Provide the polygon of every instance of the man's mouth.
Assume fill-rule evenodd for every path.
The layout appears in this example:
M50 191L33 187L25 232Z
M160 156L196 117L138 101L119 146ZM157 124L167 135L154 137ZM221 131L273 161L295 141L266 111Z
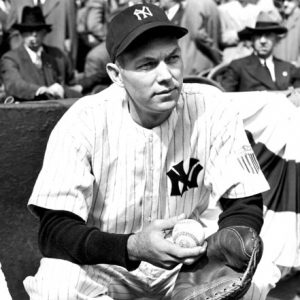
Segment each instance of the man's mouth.
M172 93L176 88L175 87L170 89L169 89L158 92L157 95L163 95Z

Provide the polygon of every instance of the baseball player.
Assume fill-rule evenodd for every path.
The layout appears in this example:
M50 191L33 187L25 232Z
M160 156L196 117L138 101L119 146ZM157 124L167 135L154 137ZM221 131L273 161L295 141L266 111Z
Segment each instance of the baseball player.
M261 193L269 188L248 142L239 115L223 98L218 89L211 87L203 92L199 84L183 84L183 68L178 40L187 33L186 29L172 24L160 8L150 4L137 4L121 11L109 24L107 38L107 49L112 62L107 64L107 71L114 84L98 94L85 97L77 101L66 113L58 123L51 134L47 147L43 166L29 201L29 208L40 219L39 244L43 257L37 274L24 279L24 286L31 299L67 300L72 299L175 299L174 288L183 266L192 266L209 252L210 242L194 248L182 248L164 237L181 218L195 218L204 226L207 236L212 236L229 228L243 228L247 231L259 233L263 222Z

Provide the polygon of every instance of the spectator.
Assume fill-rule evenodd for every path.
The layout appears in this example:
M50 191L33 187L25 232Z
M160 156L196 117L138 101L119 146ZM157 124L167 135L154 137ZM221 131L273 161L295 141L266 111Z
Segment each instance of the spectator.
M187 216L200 220L206 228L207 234L220 233L218 228L242 225L258 233L262 225L262 197L260 193L269 187L256 161L237 112L228 106L219 90L202 91L200 85L182 84L183 68L178 40L187 33L186 29L172 24L157 5L143 4L129 7L113 18L108 28L107 47L111 62L107 64L107 69L114 83L101 93L80 99L70 108L51 133L45 156L44 164L29 201L29 209L40 218L39 245L44 256L37 274L26 278L23 284L32 299L67 300L80 299L133 299L148 298L157 299L170 298L175 281L182 264L190 265L203 255L206 247L182 248L165 239L166 231L172 229L177 220Z
M76 69L81 72L83 68L87 52L93 48L101 43L105 42L106 34L106 15L108 7L108 0L87 0L82 3L82 6L78 8L77 13L77 31L79 39L79 49L80 55L77 60L77 65Z
M271 90L286 90L291 87L300 87L300 75L299 70L291 63L279 59L273 55L273 51L277 41L278 41L278 36L287 32L286 28L280 25L277 20L274 20L273 16L265 12L261 12L258 16L255 28L247 27L243 30L239 32L240 36L246 39L252 39L254 53L248 56L234 60L230 63L222 77L221 84L225 89L227 91L248 91Z
M51 25L45 23L45 19L39 6L33 7L25 6L23 11L21 23L18 23L13 26L22 34L22 43L19 47L4 54L1 60L1 74L3 79L5 90L7 95L12 96L19 101L47 99L51 98L78 97L82 95L66 85L73 79L73 74L71 65L65 54L58 48L43 44L44 38L51 30Z
M94 91L100 90L111 82L106 71L106 65L109 61L109 56L107 52L105 44L106 36L106 28L107 22L114 11L118 9L119 5L119 1L115 0L110 1L100 1L95 5L88 1L84 3L83 13L81 9L81 14L77 29L80 32L81 42L84 35L83 31L89 28L98 29L98 32L92 31L85 37L86 42L93 40L96 43L88 45L88 50L84 57L84 61L78 61L78 65L79 71L83 66L83 75L88 77L97 75L99 79L98 85L94 87Z
M184 75L196 75L205 70L209 69L218 64L222 61L222 54L219 48L220 36L220 20L217 5L213 0L187 0L185 3L184 11L181 22L181 26L186 27L190 32L180 40L180 44L182 51L183 62L185 67L184 71Z
M259 13L259 9L257 5L250 3L246 0L231 0L218 6L220 14L221 26L221 45L223 52L223 62L228 64L231 60L246 56L252 53L252 47L248 41L242 41L239 39L238 32L245 28L247 26L251 27L255 25L256 20Z
M74 67L77 60L77 51L78 45L76 26L76 5L74 0L11 0L11 9L7 19L7 29L11 31L11 49L18 47L21 43L21 37L18 31L12 29L13 24L20 22L23 9L26 6L40 5L41 7L47 23L52 24L52 30L45 38L45 43L50 46L57 47L63 51L65 51L71 59L71 61Z
M1 44L0 51L0 57L7 51L9 50L8 34L7 29L7 18L11 8L11 5L9 0L1 0L0 3L0 46Z
M286 34L284 34L278 42L274 50L274 54L279 58L291 62L298 67L300 67L300 15L299 0L279 0L281 5L279 8L283 18L283 24L288 30Z
M9 0L0 0L0 58L1 58L3 54L9 50L9 43L8 32L6 26L8 13L9 13L11 5ZM0 103L3 102L6 96L5 94L3 82L2 78L0 76Z

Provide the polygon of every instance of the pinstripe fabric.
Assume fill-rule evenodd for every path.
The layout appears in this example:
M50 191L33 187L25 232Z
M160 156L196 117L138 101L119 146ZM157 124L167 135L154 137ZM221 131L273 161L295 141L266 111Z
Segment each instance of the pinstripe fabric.
M10 293L8 289L8 288L5 276L2 270L1 263L0 264L0 291L1 299L6 300L12 300Z
M174 216L184 212L186 215L200 220L209 235L217 229L217 219L220 212L217 200L223 195L232 198L248 196L268 189L268 184L254 162L248 159L252 154L238 114L213 86L205 96L197 84L185 84L178 103L168 119L161 125L150 130L143 128L134 122L130 116L124 90L114 84L102 93L86 97L76 102L61 119L52 133L47 147L44 164L29 201L29 207L34 213L34 206L71 211L86 220L89 225L97 226L103 231L115 233L127 233L139 231L143 226L156 219ZM130 273L121 267L101 265L90 267L85 276L95 279L93 274L105 274L109 277L97 284L113 295L115 299L133 299L119 295L113 287L126 280L130 288L125 288L125 294L130 293L157 295L167 293L166 287L171 286L178 270L171 276L169 271L156 268L144 262L140 268ZM195 187L184 189L184 181L178 181L178 189L182 194L170 196L174 183L166 174L171 171L177 172L175 166L182 162L185 175L189 181L194 173L191 167L191 159L196 159L202 168L198 175ZM32 277L25 280L29 291L36 279ZM247 164L240 164L241 159Z

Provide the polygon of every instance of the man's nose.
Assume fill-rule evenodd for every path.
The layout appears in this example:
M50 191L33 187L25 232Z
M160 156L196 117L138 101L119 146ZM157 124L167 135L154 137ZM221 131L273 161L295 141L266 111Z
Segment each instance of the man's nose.
M267 39L266 37L267 36L263 34L263 35L260 36L260 41L261 43L265 43Z
M157 75L158 81L168 81L172 79L172 76L170 70L168 66L165 62L160 62L157 67Z

